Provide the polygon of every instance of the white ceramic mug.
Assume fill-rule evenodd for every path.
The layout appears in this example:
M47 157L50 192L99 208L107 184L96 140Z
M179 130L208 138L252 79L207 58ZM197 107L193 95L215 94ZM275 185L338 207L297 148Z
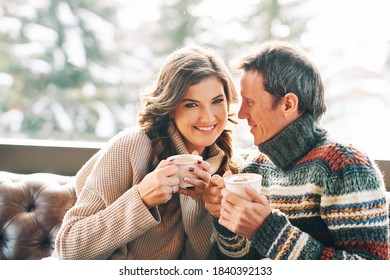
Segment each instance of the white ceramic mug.
M179 155L175 155L168 158L167 160L173 160L174 164L179 168L178 175L178 176L180 180L179 187L185 189L189 187L192 187L193 185L188 183L184 181L184 177L193 178L198 178L193 173L189 171L190 168L199 169L199 168L196 164L197 161L201 161L203 159L202 157L198 155L188 154L183 154Z
M262 175L251 173L242 173L240 174L235 174L225 177L224 176L225 187L230 191L242 197L247 200L252 201L252 200L246 192L244 188L244 184L246 184L251 188L255 189L256 191L261 192Z

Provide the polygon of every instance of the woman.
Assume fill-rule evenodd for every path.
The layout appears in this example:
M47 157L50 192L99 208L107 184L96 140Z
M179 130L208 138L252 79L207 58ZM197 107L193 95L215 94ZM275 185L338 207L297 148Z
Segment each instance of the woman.
M208 49L199 47L179 49L168 56L160 71L156 83L150 93L144 96L145 107L139 118L140 129L136 131L127 129L112 138L107 145L89 160L76 175L76 184L77 202L66 214L56 240L56 253L60 259L206 259L210 257L215 237L211 219L204 207L201 196L210 180L210 174L223 174L226 170L238 168L232 161L232 149L230 133L225 127L229 118L229 104L236 99L236 92L230 75L223 61ZM191 170L198 178L186 180L195 187L191 189L179 189L178 168L171 162L166 160L170 155L192 153L201 155L204 160L197 163L200 169Z

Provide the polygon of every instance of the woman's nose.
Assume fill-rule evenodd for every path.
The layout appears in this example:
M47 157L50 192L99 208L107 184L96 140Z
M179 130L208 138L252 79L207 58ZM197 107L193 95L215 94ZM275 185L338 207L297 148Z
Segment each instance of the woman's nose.
M215 119L215 115L213 109L209 107L206 107L202 110L200 118L201 122L206 123L210 123L214 121Z

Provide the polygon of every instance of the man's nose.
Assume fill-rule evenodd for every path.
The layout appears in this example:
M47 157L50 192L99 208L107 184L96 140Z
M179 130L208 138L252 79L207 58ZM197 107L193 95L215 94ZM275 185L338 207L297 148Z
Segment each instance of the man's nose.
M238 117L241 119L246 119L248 118L247 115L246 111L243 105L241 105L239 110L238 113Z

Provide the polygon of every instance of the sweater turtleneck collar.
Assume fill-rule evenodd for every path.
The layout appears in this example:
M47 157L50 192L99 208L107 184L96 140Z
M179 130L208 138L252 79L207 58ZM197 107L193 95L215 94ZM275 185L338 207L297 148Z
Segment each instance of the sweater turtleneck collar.
M326 138L326 131L318 126L309 114L305 114L288 126L278 134L271 139L263 143L258 146L259 151L267 155L275 165L283 170L286 170L292 167L296 162L310 151L318 143Z

